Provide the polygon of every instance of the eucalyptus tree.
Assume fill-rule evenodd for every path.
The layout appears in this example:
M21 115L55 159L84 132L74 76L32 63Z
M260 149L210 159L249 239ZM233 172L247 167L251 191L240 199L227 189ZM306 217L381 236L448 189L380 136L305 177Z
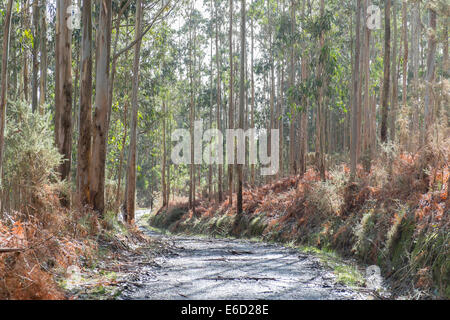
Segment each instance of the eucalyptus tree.
M383 88L382 95L381 125L380 138L383 143L387 142L387 130L388 112L389 104L390 82L390 59L391 37L391 19L390 21L391 13L391 0L385 0L385 22L384 45L384 57L383 61L384 67Z
M4 145L6 121L6 112L7 96L8 66L9 45L10 41L10 34L11 20L12 6L13 0L9 0L7 6L4 23L3 38L2 62L1 75L0 100L0 165L0 172L2 172L2 167L4 151Z
M77 189L80 205L86 205L91 203L90 198L90 180L89 173L91 165L92 110L92 21L92 9L91 0L84 0L83 3L82 15L81 70L80 95L79 122L79 131L77 159L77 174L78 180Z
M71 166L72 148L72 64L71 39L72 33L66 18L69 14L68 9L71 4L71 0L57 0L56 24L55 55L55 137L56 145L59 151L63 156L63 161L59 167L59 171L62 180L69 179ZM62 200L63 205L70 206L70 200L65 197Z
M106 144L108 126L107 122L109 109L108 102L109 68L110 64L111 32L112 8L111 1L103 0L100 3L100 9L96 43L96 67L95 108L93 122L92 159L92 164L90 168L90 199L92 207L96 211L102 216L105 209L105 194L104 196L105 184Z
M246 96L245 83L245 59L244 59L246 48L246 5L245 0L241 0L241 17L240 40L240 47L241 51L240 58L240 89L239 96L240 100L239 111L239 120L238 129L244 129L244 112ZM243 167L242 163L237 165L238 182L237 205L237 213L242 215L243 207L242 199L243 185Z

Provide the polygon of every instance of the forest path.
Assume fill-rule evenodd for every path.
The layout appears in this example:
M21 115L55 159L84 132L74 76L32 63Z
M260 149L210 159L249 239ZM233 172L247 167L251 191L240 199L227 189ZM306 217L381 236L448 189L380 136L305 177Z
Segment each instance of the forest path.
M157 257L154 264L142 267L135 282L126 286L119 299L259 299L284 299L288 300L307 299L365 299L369 296L336 282L335 276L331 270L323 265L318 257L312 254L304 254L297 250L276 245L245 240L204 238L200 237L166 235L154 232L142 227L145 233L150 236L173 244L170 253Z

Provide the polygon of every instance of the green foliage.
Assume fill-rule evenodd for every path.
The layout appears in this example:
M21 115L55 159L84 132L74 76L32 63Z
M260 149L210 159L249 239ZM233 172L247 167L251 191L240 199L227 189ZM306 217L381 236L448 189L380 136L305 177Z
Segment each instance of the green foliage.
M38 113L33 113L28 105L23 102L14 102L8 104L7 124L6 128L4 170L4 180L3 187L11 186L15 184L24 187L36 188L58 180L56 169L62 160L62 156L58 152L54 144L54 134L51 128L50 114L41 115Z

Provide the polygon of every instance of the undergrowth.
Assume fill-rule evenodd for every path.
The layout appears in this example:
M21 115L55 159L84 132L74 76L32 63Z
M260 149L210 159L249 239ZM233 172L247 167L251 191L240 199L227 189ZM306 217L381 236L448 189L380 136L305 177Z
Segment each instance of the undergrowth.
M232 207L228 199L219 204L202 199L197 202L195 215L185 202L174 203L150 217L150 224L174 232L208 234L217 236L258 237L267 241L273 241L324 248L331 248L344 256L355 257L363 263L378 265L390 283L394 295L414 294L415 298L437 297L450 298L450 224L448 195L450 138L438 144L431 143L415 154L400 152L396 146L391 144L382 147L379 159L371 162L370 171L359 165L356 182L349 182L349 168L341 165L327 172L327 181L322 183L317 172L309 168L304 176L288 177L257 188L244 190L243 214L237 217L234 198ZM350 278L340 280L360 283L361 279L351 276L352 272L335 270L337 274Z

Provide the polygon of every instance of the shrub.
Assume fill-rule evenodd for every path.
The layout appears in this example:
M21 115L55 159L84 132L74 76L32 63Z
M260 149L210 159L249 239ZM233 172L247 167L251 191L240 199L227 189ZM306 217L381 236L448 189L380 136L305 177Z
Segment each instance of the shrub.
M46 114L42 115L37 112L33 113L30 107L23 102L9 103L5 140L5 156L3 164L4 178L2 182L2 187L5 192L3 201L11 205L13 209L20 210L19 205L23 207L33 203L35 197L42 189L45 185L55 184L59 181L56 169L62 161L62 157L54 145L54 134L51 129L50 114ZM60 191L64 190L63 184L58 184Z

